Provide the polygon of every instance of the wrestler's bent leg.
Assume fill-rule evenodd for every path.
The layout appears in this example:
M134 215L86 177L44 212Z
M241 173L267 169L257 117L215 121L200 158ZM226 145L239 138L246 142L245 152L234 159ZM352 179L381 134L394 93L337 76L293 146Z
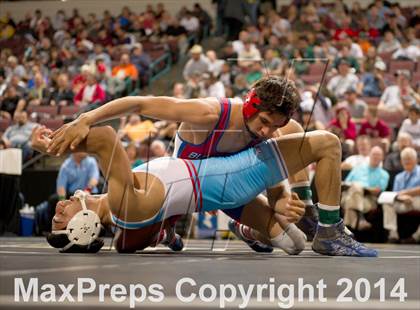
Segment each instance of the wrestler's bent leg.
M339 204L340 200L341 172L340 166L341 162L341 147L339 139L334 135L326 131L314 131L306 134L305 139L303 139L303 134L292 134L275 140L290 174L295 173L312 163L316 163L315 183L320 203L318 204L319 218L319 225L312 246L313 250L319 253L327 255L360 256L377 256L377 251L366 247L362 244L357 242L345 233L343 222L340 217L340 208Z

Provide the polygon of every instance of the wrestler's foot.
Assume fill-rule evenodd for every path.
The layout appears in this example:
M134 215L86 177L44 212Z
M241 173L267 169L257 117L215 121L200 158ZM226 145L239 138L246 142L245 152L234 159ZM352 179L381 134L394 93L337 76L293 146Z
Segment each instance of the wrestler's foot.
M336 256L347 256L370 257L377 257L378 253L375 249L371 249L360 243L355 240L345 232L345 227L342 220L341 221L331 226L324 226L318 225L318 229L313 241L312 248L315 252L325 255Z
M269 253L273 252L273 247L272 247L261 242L260 241L253 238L250 233L246 234L246 230L249 230L250 228L231 219L228 224L229 230L239 239L243 241L252 249L256 252Z
M182 239L179 235L175 233L169 242L166 240L162 241L162 244L168 246L171 250L176 251L180 251L182 250L184 245Z
M316 233L317 227L317 225L319 218L318 212L315 205L310 205L305 207L305 213L301 220L296 224L297 227L304 232L308 240L308 241L312 241Z

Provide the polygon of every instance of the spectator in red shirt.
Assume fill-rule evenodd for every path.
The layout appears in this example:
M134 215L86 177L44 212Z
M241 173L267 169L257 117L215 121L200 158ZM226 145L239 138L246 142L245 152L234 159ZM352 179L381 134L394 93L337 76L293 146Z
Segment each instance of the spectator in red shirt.
M355 124L352 119L349 111L346 107L342 107L336 110L336 118L333 119L330 123L329 127L335 127L340 128L345 138L346 139L355 140L356 136L356 128Z
M107 47L108 46L113 46L114 44L112 37L109 34L105 28L102 28L98 33L97 37L93 38L93 42L96 44Z
M339 41L344 39L348 37L354 38L358 36L358 31L354 29L351 28L351 17L347 15L345 16L344 16L341 22L341 27L337 28L333 36L334 40Z
M83 106L94 103L99 103L103 102L106 98L106 94L102 87L98 83L95 75L93 72L89 72L87 75L86 85L83 86L75 96L74 101L76 105Z
M72 83L72 88L73 92L77 94L80 90L82 87L86 85L87 77L88 72L91 70L90 66L86 64L80 67L80 74L77 75L73 78Z
M365 16L364 16L358 21L359 29L359 37L365 37L372 41L375 40L381 36L379 35L381 35L379 30L371 26L367 17Z
M371 137L374 145L380 145L384 147L386 151L389 149L391 133L391 131L389 127L383 120L379 119L378 115L378 109L376 105L369 105L367 111L366 116L366 120L361 123L361 127L358 135L367 135Z
M351 150L354 148L354 141L356 137L356 126L354 122L351 117L349 110L345 107L341 107L336 110L336 116L329 124L328 128L333 130L338 136L344 140Z

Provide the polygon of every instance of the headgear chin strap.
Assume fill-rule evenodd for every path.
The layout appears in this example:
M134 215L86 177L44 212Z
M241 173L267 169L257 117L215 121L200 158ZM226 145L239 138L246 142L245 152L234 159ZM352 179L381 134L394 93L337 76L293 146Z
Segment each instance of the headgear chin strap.
M102 226L99 216L93 211L86 208L86 200L88 193L81 190L77 190L73 196L81 202L82 210L77 213L69 222L65 230L58 230L54 231L47 237L47 241L54 247L61 247L60 252L85 252L94 253L100 250L103 245L103 241L99 238Z
M242 111L243 113L244 119L247 120L256 114L260 110L256 107L261 104L261 101L257 96L254 88L249 91L245 97L245 102L244 102Z

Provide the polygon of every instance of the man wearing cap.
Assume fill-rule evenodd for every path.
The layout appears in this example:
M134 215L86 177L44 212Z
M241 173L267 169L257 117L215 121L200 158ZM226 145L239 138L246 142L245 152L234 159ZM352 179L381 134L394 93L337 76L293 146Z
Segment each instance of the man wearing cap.
M195 45L190 49L191 58L186 64L184 68L183 73L184 79L188 81L188 80L192 78L194 74L196 74L200 75L204 73L209 71L209 63L207 59L203 54L203 50L201 46L199 45Z
M58 155L63 153L66 149L75 147L85 138L93 124L120 116L130 112L134 112L156 118L182 122L175 139L175 156L187 160L221 156L236 153L277 135L277 129L282 128L281 134L302 131L295 122L290 119L300 101L299 93L294 83L287 79L268 75L255 83L243 102L235 99L221 98L179 99L169 97L127 97L114 100L94 110L83 114L75 121L66 125L51 135L52 140L48 147L48 153ZM340 255L365 256L366 251L371 252L366 247L349 237L340 218L339 194L332 187L323 189L336 194L333 204L318 204L319 220L312 246L315 252L327 255ZM255 250L268 252L272 246L260 242L255 246L258 241L258 232L233 221L230 226L231 230ZM306 205L308 213L313 212L310 186L306 173L297 173L293 181L292 189ZM276 188L267 199L259 195L251 203L262 208L267 207L282 197L282 188ZM328 155L341 162L341 149L337 137L323 130L322 135L326 137L325 148L332 142L335 151L328 151ZM250 214L244 211L244 206L228 210L227 214L237 221L249 216L258 217L258 213ZM340 169L330 169L335 173L341 174ZM309 226L308 232L312 231L315 225ZM315 178L324 178L321 174ZM296 158L297 163L302 159ZM313 221L313 217L308 218Z
M340 99L344 97L345 91L351 87L356 88L359 81L359 79L351 70L351 65L346 58L341 58L338 63L338 74L331 79L327 85L328 90L332 92L336 97Z
M336 108L340 108L344 107L347 108L350 113L352 120L358 123L360 123L364 116L367 106L366 102L359 98L358 99L358 94L356 88L352 87L351 87L346 90L345 95L345 100L337 104Z
M370 97L380 97L382 94L386 86L383 74L386 72L386 64L381 60L377 60L374 64L373 72L368 72L364 73L358 86L359 93L363 94L363 96Z

